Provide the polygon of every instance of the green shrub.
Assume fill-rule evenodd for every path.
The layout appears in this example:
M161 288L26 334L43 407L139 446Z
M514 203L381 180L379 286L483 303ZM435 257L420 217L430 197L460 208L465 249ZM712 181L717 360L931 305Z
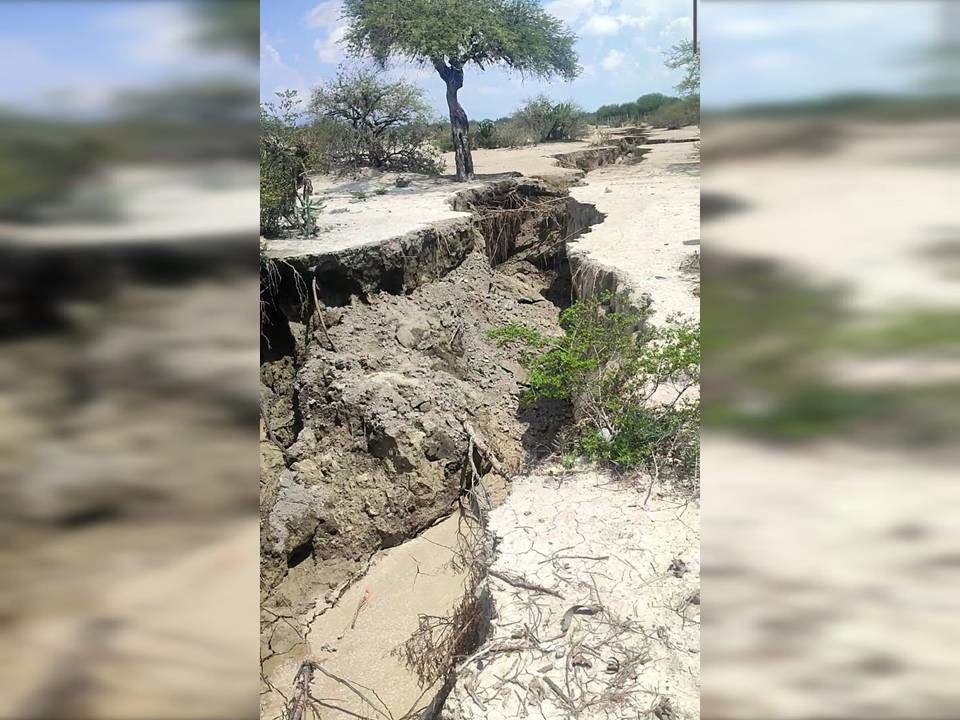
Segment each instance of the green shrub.
M652 113L665 105L676 102L679 98L668 96L661 93L649 93L639 97L636 102L637 111L640 115L644 115Z
M536 140L529 131L516 122L508 119L496 121L496 129L494 137L494 146L500 148L522 147L536 142Z
M521 127L530 133L536 142L549 142L577 140L585 134L587 127L583 119L583 110L572 102L553 103L545 95L530 100L513 114L513 120Z
M514 324L495 329L489 335L502 346L513 345L525 348L521 358L527 370L527 387L521 400L528 405L545 398L571 401L577 420L566 438L567 448L593 460L610 462L624 470L643 468L655 476L670 475L688 480L697 476L699 465L699 401L688 397L688 391L700 382L700 338L699 325L673 319L660 328L648 327L645 314L638 311L613 312L606 307L609 297L580 300L561 314L562 338L546 338L533 329Z
M541 347L549 341L537 331L519 323L511 323L491 330L488 334L489 337L497 342L501 347L509 345L517 344L529 347Z
M439 153L453 152L454 148L449 122L440 122L430 124L430 142Z
M654 126L672 129L693 125L698 125L700 121L700 105L699 96L692 96L683 100L665 105L648 117L648 122Z
M332 165L344 169L367 167L383 170L437 174L443 170L433 142L435 130L430 121L430 110L419 88L405 81L389 82L370 70L358 69L353 71L340 70L335 78L314 90L310 108L316 118L326 123L329 135L326 151Z
M260 113L259 157L260 193L260 233L265 237L277 237L287 230L293 230L302 235L314 235L316 230L316 217L320 210L320 203L313 197L308 166L311 150L298 122L300 114L297 108L298 100L296 91L278 92L279 102L262 105Z
M474 130L474 141L473 145L478 148L496 148L496 123L491 120L482 120L476 123Z

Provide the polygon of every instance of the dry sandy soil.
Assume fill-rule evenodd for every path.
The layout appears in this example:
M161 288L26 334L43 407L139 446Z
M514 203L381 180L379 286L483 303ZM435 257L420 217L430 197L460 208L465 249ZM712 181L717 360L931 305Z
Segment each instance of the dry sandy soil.
M76 303L71 327L5 341L0 376L10 389L0 403L4 434L2 461L4 550L0 557L5 582L0 598L5 634L0 657L0 716L22 718L76 717L143 718L254 717L256 673L248 661L257 650L257 523L249 510L256 497L248 424L257 412L251 366L256 350L257 311L247 300L257 289L257 277L182 281L168 285L125 283L106 299ZM197 317L219 318L219 323L197 322Z
M698 503L661 487L642 508L648 483L621 485L588 469L573 474L540 473L512 478L515 489L491 518L491 527L501 539L494 564L564 587L565 601L547 605L532 632L546 638L571 604L603 604L594 618L576 614L568 641L580 633L577 653L568 654L586 694L576 697L600 714L583 717L614 717L641 709L687 718L697 717ZM516 407L518 367L512 355L489 347L484 332L509 318L541 325L555 320L556 307L544 303L540 277L522 254L490 274L484 258L471 256L454 271L403 296L379 295L328 313L329 337L316 343L296 377L305 426L317 437L291 444L292 463L273 491L287 497L294 486L308 488L297 502L312 503L306 472L334 479L352 441L371 447L367 434L385 434L388 468L420 467L421 445L440 429L449 435L439 460L453 468L465 438L456 421L420 427L422 413L441 414L466 404L456 417L477 416L480 430L494 450L512 463L516 454L509 434L524 432L526 452L538 446L527 437L543 419L525 417L520 427L501 411ZM350 560L336 579L320 567L321 555L290 567L267 608L262 714L272 718L280 714L302 661L308 659L362 690L359 694L327 675L314 673L313 694L335 718L351 712L402 715L434 694L397 655L424 613L447 617L464 593L464 576L453 561L451 519L412 539L373 555L369 569ZM589 174L558 166L555 155L592 149L590 143L568 143L524 149L476 152L475 163L482 183L519 172L567 185L580 179L576 199L597 204L606 217L577 244L582 266L617 275L616 286L650 302L658 320L678 311L698 318L695 284L699 269L681 270L684 259L697 250L697 142L652 144L646 151L655 164L620 164ZM278 257L357 248L468 215L450 210L449 199L466 187L449 181L417 179L401 189L392 175L372 175L335 187L315 179L314 190L327 197L322 240L268 244L267 255ZM320 528L305 528L304 539L346 526L346 536L379 536L403 537L406 500L394 499L369 480L381 472L379 459L363 470L357 514L337 516L319 498ZM572 582L563 559L547 568L538 564L567 534L580 532L586 555L617 554L624 561L591 561L592 584ZM493 642L514 632L517 592L489 581L495 606L501 607L492 620ZM352 435L318 456L326 428L321 408L348 420ZM446 496L434 461L420 473L433 490L416 492L423 514ZM577 658L593 645L602 655L606 642L615 655L585 669ZM448 713L481 718L462 701L464 690L458 683ZM275 523L284 549L301 542L279 532L291 519L277 515L265 527ZM430 403L413 395L429 381L439 393ZM663 139L689 139L696 134L691 130L654 134ZM555 708L547 695L528 700L548 712ZM579 530L574 517L586 502L592 510L593 522L581 515ZM540 512L534 531L524 535L526 516ZM332 548L350 540L338 536L313 547ZM535 550L515 556L514 542L533 546ZM348 361L332 347L355 348ZM431 362L435 372L431 381L421 368Z
M454 562L468 533L460 524L470 522L457 512L403 545L378 553L361 580L345 588L339 602L329 610L319 606L306 624L306 643L299 643L296 633L275 634L264 664L264 673L280 682L294 677L302 660L309 657L322 664L325 670L362 688L373 688L377 692L354 693L333 678L318 673L313 684L314 696L324 698L333 717L387 713L399 718L427 706L438 688L428 683L425 688L408 669L399 650L417 629L420 615L444 615L464 596L466 575ZM279 692L265 696L260 715L265 720L283 717L283 698ZM283 614L283 608L269 611Z
M494 614L489 640L459 669L457 686L445 705L443 717L452 720L493 720L528 716L598 718L672 717L685 719L699 717L699 506L661 487L646 501L640 489L589 467L569 471L548 464L529 476L513 478L508 500L490 513L489 526L497 550L490 581ZM521 587L511 580L518 576L535 588Z
M936 456L922 437L915 446L865 445L840 439L784 447L709 431L704 434L702 456L706 474L703 565L707 588L703 659L711 669L704 681L704 712L714 717L848 718L953 717L960 701L954 680L958 642L957 526L951 510L959 503L955 460ZM707 138L709 173L704 182L704 233L711 250L769 260L815 287L843 282L849 292L841 309L886 315L925 307L960 317L960 286L957 282L957 124L755 123L711 126ZM935 356L926 350L920 357L860 358L821 372L841 389L862 386L928 388L957 377L957 353Z
M653 323L659 323L674 314L699 319L700 181L699 128L686 128L681 130L652 132L651 140L690 140L686 142L663 142L650 145L650 150L637 164L617 164L600 168L590 173L583 184L571 189L571 194L577 201L594 204L607 218L571 245L571 253L582 256L589 266L613 269L640 304L643 296L651 305Z

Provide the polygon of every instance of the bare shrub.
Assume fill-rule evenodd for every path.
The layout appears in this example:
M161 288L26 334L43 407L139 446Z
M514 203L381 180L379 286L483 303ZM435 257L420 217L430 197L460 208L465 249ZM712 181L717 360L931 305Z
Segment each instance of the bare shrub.
M340 70L335 78L314 91L310 107L326 137L326 154L332 166L347 169L369 167L381 170L416 172L435 174L442 170L436 149L431 142L431 114L420 89L405 81L387 82L369 69Z
M548 142L578 140L588 131L582 109L574 103L568 102L554 103L544 95L530 100L513 114L513 119L516 124L530 133L536 142Z

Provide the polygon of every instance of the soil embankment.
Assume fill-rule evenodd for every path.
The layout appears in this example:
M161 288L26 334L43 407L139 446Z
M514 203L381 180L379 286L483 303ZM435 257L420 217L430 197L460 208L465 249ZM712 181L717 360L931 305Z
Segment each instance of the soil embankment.
M415 716L450 691L448 662L482 640L474 623L465 645L463 603L482 589L471 564L484 551L476 534L453 532L467 521L461 513L481 487L495 504L506 496L505 480L553 451L553 435L569 418L567 406L543 403L518 413L524 377L518 350L501 349L487 335L493 329L518 322L547 334L559 333L558 314L575 293L567 255L568 243L605 218L593 205L571 198L566 188L589 168L635 155L640 134L609 147L576 148L556 176L537 179L499 177L446 198L455 214L372 244L363 240L329 251L314 241L300 253L268 248L262 263L263 357L261 368L262 461L261 494L263 717L279 717L307 667L313 698L325 698L327 712ZM418 665L404 649L422 628L424 614L437 620ZM370 201L386 204L385 192Z

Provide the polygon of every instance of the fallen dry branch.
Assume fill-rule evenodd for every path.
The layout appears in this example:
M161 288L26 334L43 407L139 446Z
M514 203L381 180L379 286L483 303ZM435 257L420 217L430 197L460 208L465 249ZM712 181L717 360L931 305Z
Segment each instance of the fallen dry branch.
M494 471L504 477L509 476L496 456L473 425L469 421L464 423L463 427L474 446L486 460Z
M319 300L316 276L312 281L312 291L314 302L315 315L318 320L325 338L332 352L338 352L337 348L330 337L328 331L323 315L324 306Z
M513 586L563 599L563 595L557 591L532 582L520 576L505 572L492 569L488 570L489 575L509 584Z

